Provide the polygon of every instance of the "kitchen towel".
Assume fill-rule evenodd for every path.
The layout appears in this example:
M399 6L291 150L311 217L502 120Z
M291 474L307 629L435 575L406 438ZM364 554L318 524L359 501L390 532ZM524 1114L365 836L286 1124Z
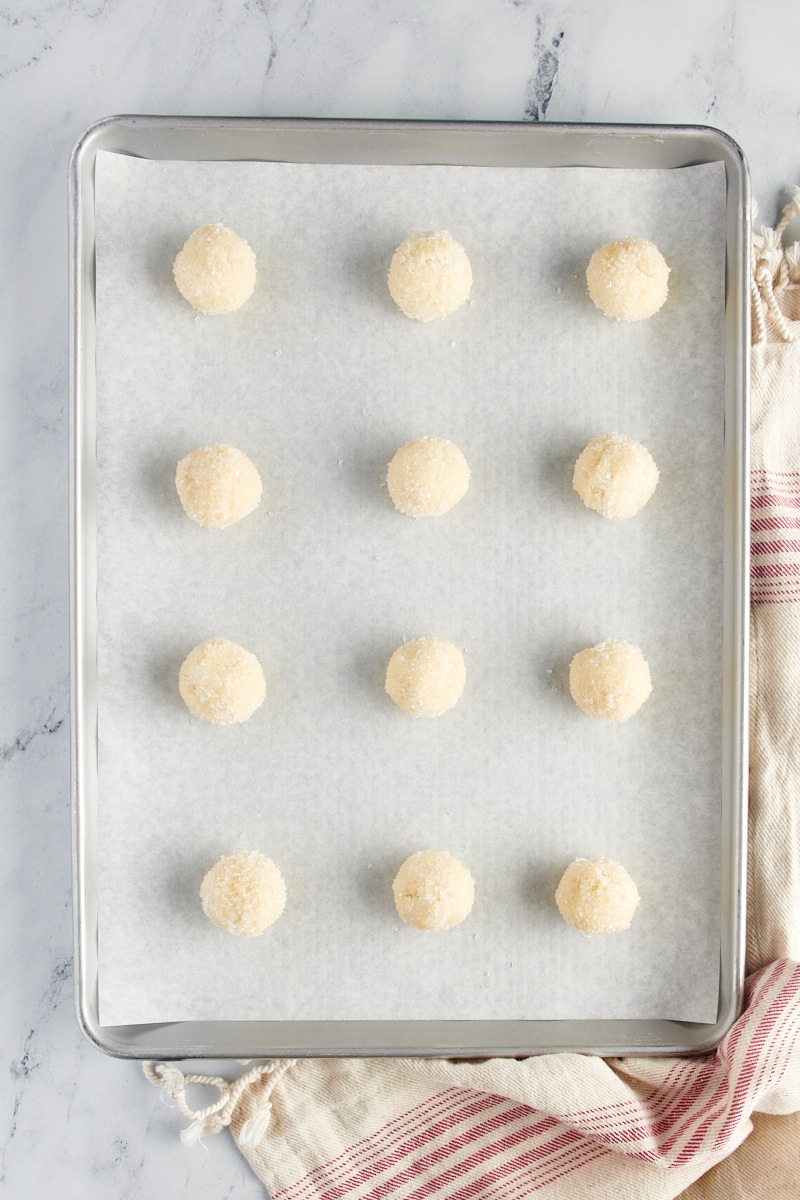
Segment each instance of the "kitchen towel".
M752 262L752 481L750 777L746 1002L742 1015L712 1054L690 1058L600 1058L572 1053L469 1062L416 1059L344 1059L282 1060L254 1065L234 1082L183 1073L171 1063L145 1063L147 1078L170 1093L191 1122L182 1137L190 1142L229 1126L241 1151L275 1200L376 1200L393 1195L408 1200L514 1200L529 1197L664 1200L686 1193L686 1200L753 1197L752 1180L769 1179L772 1196L780 1196L767 1158L756 1168L747 1140L758 1113L758 1154L776 1153L782 1164L800 1158L800 1124L782 1115L800 1112L800 691L796 685L800 663L800 243L783 246L785 228L800 212L800 189L796 189L776 229L763 229L754 239ZM190 1081L216 1085L218 1098L200 1113L188 1109L184 1088Z

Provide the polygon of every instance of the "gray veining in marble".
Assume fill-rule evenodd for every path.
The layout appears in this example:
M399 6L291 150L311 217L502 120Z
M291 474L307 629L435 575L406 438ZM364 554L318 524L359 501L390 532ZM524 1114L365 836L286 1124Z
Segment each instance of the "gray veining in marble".
M71 145L83 129L101 116L125 112L691 123L715 124L738 140L748 156L761 213L772 224L785 185L799 182L800 6L790 0L679 0L657 6L629 0L438 0L193 0L12 0L0 8L0 141L4 157L0 188L0 515L0 799L2 818L0 897L4 985L0 997L0 1184L9 1199L33 1197L55 1184L64 1200L190 1194L200 1199L261 1193L260 1186L225 1135L188 1149L176 1139L182 1120L143 1079L137 1065L106 1059L82 1040L72 1012L68 750L67 399L66 170Z

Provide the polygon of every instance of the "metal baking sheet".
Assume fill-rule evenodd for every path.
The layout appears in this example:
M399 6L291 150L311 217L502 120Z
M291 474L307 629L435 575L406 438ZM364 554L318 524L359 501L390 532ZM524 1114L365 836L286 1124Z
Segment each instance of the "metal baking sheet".
M737 507L744 495L746 346L745 262L746 256L746 174L740 155L723 136L707 130L654 130L587 127L429 126L360 123L171 121L145 118L107 122L88 135L76 152L73 179L78 206L74 230L79 241L90 207L80 183L83 157L95 163L98 150L141 155L149 159L342 163L535 166L674 167L705 162L724 163L727 183L726 399L724 595L719 598L725 638L722 729L722 861L720 1000L716 1025L643 1021L358 1021L178 1022L140 1027L141 1044L127 1027L120 1046L106 1027L99 1027L96 993L97 872L96 809L87 806L87 792L97 796L96 751L89 780L76 771L76 822L95 836L92 846L84 835L76 837L81 1011L84 1027L100 1044L119 1053L198 1054L197 1030L202 1027L203 1052L216 1056L243 1053L236 1031L242 1029L259 1040L248 1044L252 1053L522 1053L549 1048L593 1049L606 1053L647 1045L645 1036L652 1037L651 1049L692 1049L716 1039L736 1008L740 975L742 760L740 755L745 661L742 574L733 569L741 566L745 524ZM92 512L83 501L96 500L94 463L81 456L80 428L95 416L91 388L78 386L83 369L95 362L81 362L81 351L95 332L80 323L79 310L94 299L94 290L76 292L76 332L85 335L75 348L75 596L78 601L82 571L96 549ZM76 767L81 767L81 717L95 724L80 677L82 662L76 656ZM90 898L94 906L94 997L87 1008L85 937ZM82 640L96 639L97 620L76 602L76 655ZM181 1040L163 1048L152 1042L166 1030ZM679 1028L684 1041L667 1043L662 1033ZM76 282L84 260L76 245ZM179 129L185 139L178 154L174 139ZM726 955L727 921L731 921L730 953ZM210 151L215 133L223 133L222 143ZM96 686L96 679L87 671L84 681ZM245 151L242 139L246 131L252 136ZM626 1041L614 1040L623 1029Z

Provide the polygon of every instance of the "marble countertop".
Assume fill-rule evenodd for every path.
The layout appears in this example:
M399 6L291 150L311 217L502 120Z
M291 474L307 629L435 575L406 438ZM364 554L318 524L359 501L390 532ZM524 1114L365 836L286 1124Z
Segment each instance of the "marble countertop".
M176 1136L185 1122L144 1079L138 1064L107 1059L83 1040L73 1011L68 706L68 567L67 164L72 144L100 116L128 113L692 123L715 125L740 143L750 163L753 191L765 223L774 224L787 185L799 182L800 7L791 0L707 0L652 6L633 0L440 0L434 5L412 0L194 0L190 5L144 0L14 0L0 11L0 126L5 163L0 191L3 233L0 270L2 571L0 575L0 786L2 790L2 933L0 1182L7 1197L33 1197L55 1182L64 1200L189 1194L204 1198L264 1193L226 1134L188 1148Z

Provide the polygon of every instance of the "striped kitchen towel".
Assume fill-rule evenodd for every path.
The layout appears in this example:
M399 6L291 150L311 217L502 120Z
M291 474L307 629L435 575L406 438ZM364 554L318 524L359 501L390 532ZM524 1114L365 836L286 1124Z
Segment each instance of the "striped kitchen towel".
M748 979L746 1010L713 1055L698 1058L605 1060L578 1054L558 1054L523 1060L493 1059L478 1063L417 1059L314 1059L259 1064L234 1084L201 1076L184 1076L170 1064L147 1064L148 1076L170 1093L193 1122L184 1138L190 1142L229 1125L240 1149L275 1200L520 1200L533 1195L570 1200L664 1199L674 1197L738 1146L750 1131L750 1112L784 1113L800 1109L800 964L780 959ZM183 1088L195 1081L217 1084L220 1098L201 1113L189 1113Z
M800 651L800 241L783 247L784 228L800 214L800 189L796 189L777 229L763 229L753 242L753 336L751 382L751 594L750 659L751 678L747 960L751 969L783 956L800 957Z
M713 1176L747 1153L752 1113L769 1114L780 1130L780 1115L800 1112L800 508L800 245L782 246L785 227L800 211L800 189L775 230L763 230L753 241L752 461L751 763L748 865L747 985L745 1011L712 1054L693 1058L602 1058L573 1054L467 1062L415 1059L287 1060L256 1064L234 1082L182 1074L173 1064L144 1064L149 1079L170 1093L192 1123L182 1136L189 1142L229 1126L242 1152L275 1200L518 1200L534 1195L569 1200L669 1200L689 1189L686 1200L752 1200L768 1194L800 1197L800 1169L786 1191L777 1192L769 1159L727 1173L716 1191ZM800 1136L800 1123L793 1122L771 1140L759 1137L758 1154L771 1144L783 1158L775 1176L800 1160L800 1144L787 1145L787 1129ZM199 1113L188 1109L183 1088L196 1080L216 1085L219 1098Z

